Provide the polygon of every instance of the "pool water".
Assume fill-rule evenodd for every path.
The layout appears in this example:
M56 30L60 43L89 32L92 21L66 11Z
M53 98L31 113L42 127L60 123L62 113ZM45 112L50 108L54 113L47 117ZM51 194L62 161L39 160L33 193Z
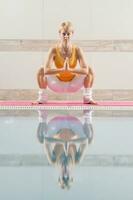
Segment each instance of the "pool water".
M0 199L4 200L13 199L51 200L55 199L70 200L74 199L81 200L81 199L88 200L88 199L95 200L114 200L118 199L125 200L133 200L133 194L132 190L133 178L133 116L96 115L95 112L85 111L35 111L31 113L25 112L17 114L9 111L8 113L0 112Z

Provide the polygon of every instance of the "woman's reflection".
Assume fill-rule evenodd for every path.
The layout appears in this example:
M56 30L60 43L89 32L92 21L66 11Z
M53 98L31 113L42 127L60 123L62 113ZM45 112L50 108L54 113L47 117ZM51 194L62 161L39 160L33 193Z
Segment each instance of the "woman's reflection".
M71 175L73 167L77 164L83 159L84 155L85 152L88 146L92 141L93 137L92 116L92 111L86 110L84 112L83 119L82 121L77 117L67 114L60 115L54 117L48 121L47 118L47 111L43 110L39 110L39 124L37 132L37 134L39 142L44 144L45 152L45 153L50 164L57 166L60 172L60 175L58 181L62 189L66 188L69 189L71 184L74 181Z

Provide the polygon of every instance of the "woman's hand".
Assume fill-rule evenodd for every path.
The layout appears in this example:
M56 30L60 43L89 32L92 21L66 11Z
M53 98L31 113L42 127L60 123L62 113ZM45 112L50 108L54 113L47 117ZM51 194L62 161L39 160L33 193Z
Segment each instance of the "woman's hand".
M64 62L63 70L69 70L69 58L67 56Z

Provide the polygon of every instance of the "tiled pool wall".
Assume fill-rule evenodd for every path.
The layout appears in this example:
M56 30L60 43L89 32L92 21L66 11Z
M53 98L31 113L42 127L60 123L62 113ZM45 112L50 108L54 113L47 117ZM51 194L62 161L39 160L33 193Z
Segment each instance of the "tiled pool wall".
M109 100L120 101L118 100L124 101L122 100L128 101L132 101L133 99L133 90L126 90L128 89L122 90L117 90L119 89L113 90L98 90L94 89L94 98L97 100ZM38 90L30 90L26 89L20 90L16 90L0 89L0 100L36 100L37 98L37 96ZM82 99L82 91L80 91L76 93L69 95L59 94L61 95L51 92L53 91L48 90L49 99L52 100L64 100L64 98L67 99L73 100Z

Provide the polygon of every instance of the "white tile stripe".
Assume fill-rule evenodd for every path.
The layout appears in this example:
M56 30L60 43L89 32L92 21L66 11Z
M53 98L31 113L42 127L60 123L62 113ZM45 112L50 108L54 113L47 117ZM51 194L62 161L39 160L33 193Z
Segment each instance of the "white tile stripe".
M0 106L0 110L40 110L38 109L42 110L46 109L44 110L85 110L89 109L90 110L95 110L93 111L97 110L101 111L106 110L123 111L131 111L133 110L133 106L101 106L86 105L82 106Z
M103 155L99 155L95 154L97 155L85 155L83 162L79 165L84 166L103 166L124 167L133 167L133 155L107 155L101 154ZM12 155L6 154L5 155L1 154L0 157L0 167L3 166L13 166L11 167L18 166L45 166L49 165L47 159L42 155L24 155L26 154L20 155L16 154Z
M74 40L73 42L78 45L82 47L84 51L89 52L128 52L132 52L133 50L133 40ZM7 39L9 40L4 39L0 39L0 51L32 51L41 52L48 51L49 47L50 47L58 41L55 40L40 40L20 39Z

